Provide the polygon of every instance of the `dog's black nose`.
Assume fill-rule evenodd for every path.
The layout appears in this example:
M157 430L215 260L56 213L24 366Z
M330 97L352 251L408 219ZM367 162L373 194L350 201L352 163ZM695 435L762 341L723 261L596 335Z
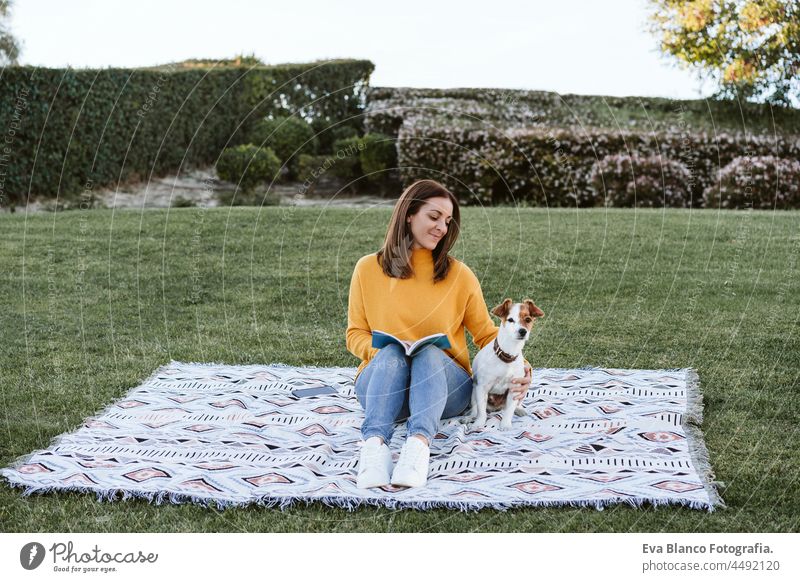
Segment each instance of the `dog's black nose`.
M522 338L526 336L527 332L528 331L524 329L520 329L518 333L519 333L519 337Z

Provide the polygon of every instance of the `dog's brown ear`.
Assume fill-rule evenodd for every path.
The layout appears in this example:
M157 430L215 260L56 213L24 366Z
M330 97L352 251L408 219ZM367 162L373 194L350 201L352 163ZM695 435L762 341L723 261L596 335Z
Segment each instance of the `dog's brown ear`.
M506 298L503 302L495 307L491 312L493 314L501 318L501 319L505 319L508 315L511 307L513 303L512 299Z
M525 299L523 302L527 307L530 315L533 317L543 317L544 313L541 309L536 306L533 301L529 299Z

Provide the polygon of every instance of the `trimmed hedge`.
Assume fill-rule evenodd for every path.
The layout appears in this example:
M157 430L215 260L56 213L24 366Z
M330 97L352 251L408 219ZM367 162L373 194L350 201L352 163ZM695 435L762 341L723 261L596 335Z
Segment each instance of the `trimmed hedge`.
M278 116L272 119L264 119L257 122L247 137L247 142L258 146L271 148L278 157L282 165L287 167L289 171L289 177L296 177L300 154L314 155L318 147L318 142L312 126L302 118L295 117Z
M361 166L360 153L367 147L364 139L360 136L347 137L349 138L337 139L333 144L333 152L331 157L335 158L335 163L330 169L331 173L335 176L345 179L356 179L363 175L363 170Z
M368 133L363 138L366 147L360 153L360 158L361 168L365 175L367 180L374 183L382 182L391 178L390 174L396 169L397 165L396 139L380 133Z
M595 193L604 196L606 205L622 207L685 207L689 205L690 199L689 185L691 181L691 174L683 163L656 156L641 157L622 154L606 156L594 164L590 177L590 182Z
M467 203L491 204L523 201L535 205L588 207L605 204L633 204L634 192L638 204L703 205L705 190L716 182L718 170L740 155L750 155L797 159L800 155L800 110L726 101L564 95L546 92L485 89L445 89L369 88L365 122L366 130L398 137L397 148L403 183L423 178L434 178L443 181ZM610 173L610 199L607 188L598 174ZM612 168L626 160L634 166L628 170Z
M744 132L755 134L800 134L800 110L745 102L705 100L677 100L662 98L579 95L540 91L471 88L445 89L370 87L367 92L368 105L365 112L365 131L397 136L403 123L458 125L461 129L522 128L602 128L612 131L641 131Z
M144 179L193 165L214 164L223 148L242 141L240 132L246 133L257 120L272 115L298 116L314 122L319 129L347 124L358 127L365 104L365 91L374 65L369 61L341 60L314 63L267 66L202 67L186 69L170 66L145 69L62 70L33 67L4 67L0 73L0 130L5 140L0 148L0 204L14 205L24 201L29 192L35 196L66 196L133 179Z
M796 136L740 136L728 134L669 132L607 132L601 129L572 130L539 128L507 130L494 129L480 130L430 126L410 123L402 126L399 133L398 156L403 182L408 184L417 179L432 178L442 181L466 204L487 204L525 201L538 206L598 206L604 204L604 194L592 186L592 172L596 161L610 155L657 156L682 163L689 171L688 191L694 204L700 205L704 191L716 181L717 171L747 150L755 155L774 155L789 159L800 159L800 139Z
M707 187L704 194L706 206L711 207L754 209L779 209L800 208L800 162L797 158L791 159L784 159L773 156L744 156L735 158L719 172L718 183Z
M273 181L280 171L282 163L271 148L263 148L250 144L245 144L238 146L224 149L216 165L216 169L219 177L238 186L245 192L250 192L260 183L268 180Z
M363 176L366 182L373 184L384 184L388 182L397 181L397 162L396 139L382 134L374 133L337 140L334 144L334 151L333 155L336 159L336 163L331 169L333 174L344 179L357 180Z
M362 129L363 123L363 116L356 119L346 120L342 122L334 123L320 119L314 119L311 123L313 129L317 140L319 152L327 152L334 151L334 143L338 140L358 136Z

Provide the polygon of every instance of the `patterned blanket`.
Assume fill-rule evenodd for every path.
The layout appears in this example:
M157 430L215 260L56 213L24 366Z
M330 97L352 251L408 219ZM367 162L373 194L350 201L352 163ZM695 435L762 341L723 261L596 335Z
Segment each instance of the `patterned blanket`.
M622 502L635 506L677 504L710 511L725 506L717 492L700 429L703 402L694 370L534 369L531 391L523 404L531 416L514 418L513 431L498 431L499 413L490 416L485 430L471 432L455 418L443 422L431 445L430 477L426 487L360 490L355 486L363 412L354 394L354 368L202 364L172 362L73 432L59 436L49 448L32 453L0 472L13 486L24 487L24 494L71 490L97 493L98 499L141 497L156 503L191 501L221 507L255 504L284 507L301 500L353 509L364 504L403 508L505 509L526 506L567 505L597 507ZM292 390L325 385L335 388L336 394L296 397ZM395 461L406 435L405 422L396 429L391 445Z

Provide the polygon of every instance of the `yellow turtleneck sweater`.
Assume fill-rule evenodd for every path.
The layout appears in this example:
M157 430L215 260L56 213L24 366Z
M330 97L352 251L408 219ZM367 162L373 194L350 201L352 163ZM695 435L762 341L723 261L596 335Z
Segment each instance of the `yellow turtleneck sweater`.
M374 253L361 258L355 266L349 291L348 324L346 335L346 348L361 361L356 373L356 378L379 350L371 346L373 328L389 333L401 339L413 341L435 333L446 333L451 345L445 352L472 376L470 357L464 332L465 328L469 331L476 346L482 348L495 339L499 331L490 315L477 277L464 263L452 257L452 264L445 280L433 284L433 257L431 249L413 249L410 262L415 274L409 279L390 278L383 273Z

